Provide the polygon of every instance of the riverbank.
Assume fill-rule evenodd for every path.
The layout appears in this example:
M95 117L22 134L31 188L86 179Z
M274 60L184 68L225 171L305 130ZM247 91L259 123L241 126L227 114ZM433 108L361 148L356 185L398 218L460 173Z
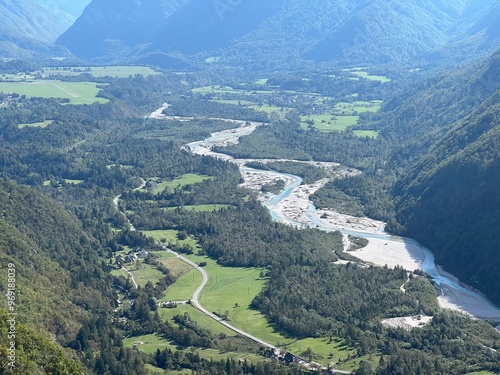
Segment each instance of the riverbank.
M471 315L478 318L492 320L500 323L500 309L493 305L486 298L476 291L463 287L454 276L441 271L436 267L432 253L413 240L390 236L382 231L386 223L368 218L362 218L341 214L333 210L316 210L308 198L327 183L329 179L324 179L308 185L302 185L299 177L271 171L258 170L244 167L245 163L257 159L235 160L231 156L220 153L214 153L210 148L215 145L223 145L238 143L239 137L250 134L257 126L251 126L245 126L227 131L213 134L209 139L187 145L193 153L210 156L232 161L239 165L244 181L241 186L259 191L263 184L271 184L279 179L283 180L286 185L284 192L277 196L260 194L259 199L270 211L274 219L291 225L302 227L315 227L319 229L332 231L339 230L345 233L367 238L369 242L366 247L350 253L363 261L376 265L392 267L399 266L410 271L421 269L428 273L439 287L440 295L438 300L441 307L454 309Z

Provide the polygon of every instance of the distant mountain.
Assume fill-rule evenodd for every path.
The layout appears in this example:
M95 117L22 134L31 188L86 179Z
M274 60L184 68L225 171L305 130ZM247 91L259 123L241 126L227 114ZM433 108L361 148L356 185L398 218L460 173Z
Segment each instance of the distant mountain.
M77 57L90 58L115 55L119 52L142 58L161 55L189 57L199 61L217 56L222 63L263 63L267 60L278 60L286 62L308 59L319 61L343 60L344 65L371 64L413 60L466 38L476 38L476 44L484 44L484 27L491 26L494 32L495 8L488 13L493 0L486 0L479 5L471 0L430 0L425 2L414 0L403 1L397 0L326 0L322 2L293 0L257 0L240 2L193 0L154 1L114 0L93 0L73 26L56 41L71 50ZM498 38L493 34L484 47L490 46Z
M396 216L402 227L393 229L416 239L431 249L435 254L437 262L464 281L486 293L495 303L500 303L500 291L497 284L500 279L500 198L499 192L500 179L500 51L486 61L444 77L431 80L409 95L388 107L393 126L385 134L393 133L402 146L397 150L398 158L407 158L408 172L401 177L395 186Z
M153 43L152 36L159 27L177 10L190 0L159 0L155 1L117 0L93 0L87 7L80 18L63 34L58 38L57 43L69 48L76 57L89 58L98 57L115 51L140 50L144 48L143 44L149 44Z
M4 0L0 0L0 55L4 57L13 57L28 58L34 56L44 56L67 55L67 51L63 48L53 45L58 36L65 31L73 23L75 18L59 10L51 9L39 4L33 0L18 0L14 1Z
M81 15L84 9L92 0L68 0L64 1L42 0L34 0L38 3L50 9L56 9L64 12L74 17L75 20Z
M478 22L471 28L470 33L472 35L476 33L484 32L489 39L496 39L500 38L500 3L498 3L492 7L485 16L481 18L479 22Z

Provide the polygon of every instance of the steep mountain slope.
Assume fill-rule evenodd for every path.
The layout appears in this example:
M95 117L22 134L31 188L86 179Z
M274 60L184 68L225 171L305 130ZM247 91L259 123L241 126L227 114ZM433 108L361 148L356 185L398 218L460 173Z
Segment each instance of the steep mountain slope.
M87 236L78 220L67 212L60 204L27 187L20 186L6 179L0 179L0 205L1 209L0 226L0 291L3 296L7 291L7 269L9 264L13 264L15 269L15 289L16 293L15 308L18 323L24 324L47 340L54 340L64 347L71 345L82 325L92 312L109 310L113 297L105 274L100 269L100 260L95 241ZM31 368L34 362L40 367L45 359L43 355L38 358L30 356L38 350L31 348L25 357L27 368ZM0 300L0 311L8 309L6 297ZM19 346L19 369L24 369L21 365L21 346ZM0 347L6 344L1 337ZM26 349L31 345L28 339Z
M435 252L437 261L464 281L485 292L495 303L500 303L498 284L500 277L500 256L498 244L500 240L500 196L498 192L500 181L500 51L487 64L481 63L473 79L451 82L447 88L452 97L465 94L461 101L448 106L448 100L439 99L444 93L442 81L437 84L438 90L417 104L426 112L436 115L434 128L430 126L432 119L420 118L413 110L406 114L413 119L406 121L404 128L418 127L419 122L426 124L419 132L410 132L417 140L411 143L406 143L404 148L411 144L414 149L429 150L423 157L420 151L413 155L417 161L396 185L394 191L397 202L397 220L402 226L399 231L418 240ZM399 158L406 153L399 149ZM417 97L412 97L407 100L411 102ZM440 123L444 124L442 128L436 125ZM432 142L432 135L437 136Z
M500 25L500 3L495 4L485 16L481 18L479 22L478 21L470 31L470 34L472 34L480 32L484 32L489 39L494 39L500 37L500 27L497 25Z
M424 4L414 1L408 1L403 4L397 1L380 1L371 2L359 7L340 25L329 36L310 51L309 56L315 59L328 60L340 57L362 61L368 62L374 59L381 62L387 62L417 56L424 52L445 44L448 39L447 32L458 15L455 9L440 7L438 2L431 2Z
M63 55L68 53L65 50L52 44L57 38L62 33L74 22L74 17L56 9L51 9L39 4L33 0L20 0L16 1L0 0L0 54L5 57L30 57L34 55Z
M91 58L126 50L134 56L145 57L160 53L176 56L194 57L201 61L208 57L217 56L222 63L243 64L262 63L263 59L287 62L308 59L323 61L342 59L343 64L357 65L368 62L372 64L409 60L446 46L450 42L479 33L472 26L486 15L490 4L472 7L467 0L390 1L374 0L311 1L285 0L241 2L185 0L150 2L92 0L80 19L56 42L68 48L78 57Z
M153 42L152 35L159 26L172 14L189 0L161 0L157 1L113 0L93 0L85 9L81 17L63 34L57 39L57 44L68 47L75 56L85 58L97 57L115 50L119 51L137 48L141 45ZM165 35L161 38L170 38L171 36Z
M38 3L50 9L56 9L64 12L75 17L75 20L81 15L84 9L92 0L60 0L56 1L50 0L34 0Z

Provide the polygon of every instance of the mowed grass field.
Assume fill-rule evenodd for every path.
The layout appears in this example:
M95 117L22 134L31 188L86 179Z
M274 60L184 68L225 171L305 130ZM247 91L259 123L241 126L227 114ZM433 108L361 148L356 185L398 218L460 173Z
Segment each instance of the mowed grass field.
M326 364L330 362L329 357L332 353L335 361L339 359L344 360L350 355L354 356L355 352L352 348L348 348L343 340L330 340L326 338L311 338L299 340L275 329L263 314L250 308L251 301L261 292L266 280L259 278L261 269L251 268L236 268L222 267L209 258L190 254L189 259L197 263L204 261L208 263L204 269L210 278L200 297L200 303L209 310L222 314L228 313L228 319L231 324L271 344L286 348L292 352L299 355L310 347L318 356L318 362Z
M189 236L183 240L179 240L177 236L180 231L174 230L153 230L151 231L142 231L145 235L151 237L157 241L161 242L165 241L166 244L171 243L177 243L180 245L188 244L194 248L200 248L196 240Z
M153 187L152 192L156 194L161 192L167 187L171 189L180 186L184 186L192 184L200 183L206 180L215 178L212 176L208 176L195 173L189 173L181 176L171 181L165 181L157 184Z
M137 267L137 263L133 264L125 264L124 266L133 276L138 285L144 288L147 282L151 282L154 286L160 279L164 277L163 273L155 267L145 263L141 260L139 267ZM118 270L113 270L111 274L118 276L122 275L129 279L130 275L121 269Z
M207 204L205 205L190 205L182 206L183 209L187 211L209 212L217 211L217 210L231 207L230 205L220 204ZM178 208L179 207L168 207L163 209L168 210L174 210Z
M177 315L183 315L187 312L192 319L197 322L198 326L210 330L214 335L224 334L228 336L235 336L236 333L203 313L195 308L191 305L187 304L178 304L176 308L160 308L158 311L161 319L166 320L171 320L173 325L173 318Z
M372 75L364 71L352 71L351 73L361 78L367 79L369 80L378 81L382 83L386 83L391 81L391 79L384 76L376 75Z
M18 127L20 129L27 127L44 128L45 128L54 122L52 121L54 120L46 120L46 121L34 123L19 124Z
M336 104L333 113L323 114L318 114L306 116L301 116L300 124L303 129L308 129L312 120L314 123L314 128L320 131L326 132L337 131L343 131L350 127L358 124L359 120L359 114L370 112L374 113L379 111L382 105L382 101L378 100L371 101L340 102ZM378 132L371 130L354 130L354 134L360 137L367 137L374 138L378 137Z
M329 114L318 114L320 115L301 116L301 127L305 129L309 127L308 121L314 121L314 126L317 130L322 131L344 131L349 127L357 124L360 116L337 116Z
M344 102L340 102L336 104L335 108L339 111L345 112L347 114L352 114L355 112L359 113L374 112L378 112L381 108L383 102L380 100L374 100L372 101L366 101Z
M0 92L11 93L16 93L30 97L54 98L69 99L71 104L91 104L95 102L102 103L108 102L108 100L103 98L97 98L96 96L100 90L96 87L96 83L86 82L65 82L53 80L42 81L24 82L0 82Z

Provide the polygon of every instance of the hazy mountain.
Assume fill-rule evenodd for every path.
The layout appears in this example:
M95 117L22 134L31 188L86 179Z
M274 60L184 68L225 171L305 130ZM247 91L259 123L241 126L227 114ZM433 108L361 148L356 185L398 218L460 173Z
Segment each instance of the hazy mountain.
M75 20L81 15L84 9L92 0L56 0L58 1L50 0L34 0L38 3L50 9L56 9L64 12L74 17Z
M0 0L0 55L10 57L30 57L34 55L49 55L66 54L63 48L53 46L53 43L61 33L62 33L73 23L75 18L62 11L51 9L39 4L33 0L18 0L14 1L4 0Z
M480 21L475 24L470 31L470 34L476 34L474 33L484 32L489 39L495 39L500 38L500 3L498 3L492 7L485 16L480 19Z
M210 56L219 56L223 62L248 63L265 60L297 61L302 59L327 60L341 59L352 64L368 62L372 64L414 59L466 38L475 37L477 44L484 43L484 38L477 37L489 25L493 25L499 12L495 8L488 13L493 1L487 0L480 5L470 0L387 1L379 0L350 0L317 2L293 0L259 0L232 3L224 0L209 2L202 0L144 1L93 0L73 26L58 39L58 43L68 48L78 57L90 58L125 50L144 57L160 52L172 55L197 56L200 60Z
M152 35L164 21L189 0L148 0L144 1L126 0L94 0L85 9L81 17L58 39L57 43L70 48L71 52L78 57L87 58L96 57L114 50L124 50L141 46L152 42Z
M500 261L498 244L500 240L500 196L497 189L500 184L500 73L500 50L488 61L431 81L412 95L400 100L391 110L395 118L392 124L399 124L399 128L393 127L391 132L400 133L399 141L404 145L398 150L399 157L413 154L415 162L395 187L397 219L403 225L402 232L418 240L427 246L435 253L437 261L461 279L485 292L496 302L500 302L498 283L500 276ZM422 150L415 153L411 150Z

